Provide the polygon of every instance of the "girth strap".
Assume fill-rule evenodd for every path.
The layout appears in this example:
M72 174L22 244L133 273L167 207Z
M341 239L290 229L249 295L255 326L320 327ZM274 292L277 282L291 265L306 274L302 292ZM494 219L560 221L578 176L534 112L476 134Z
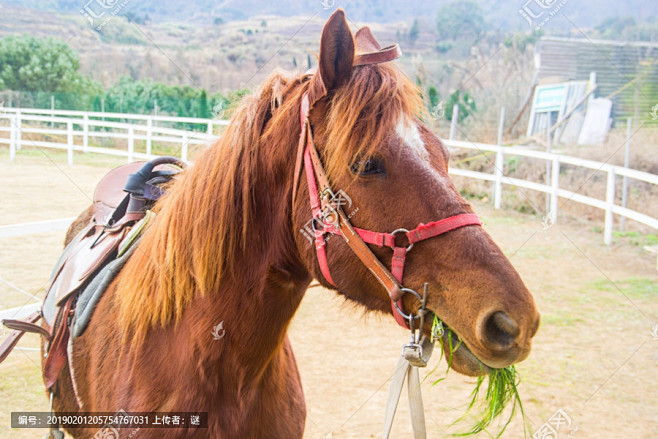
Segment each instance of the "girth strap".
M63 303L61 312L57 315L61 318L53 327L53 333L47 356L43 366L43 375L46 386L46 388L50 390L57 380L61 371L67 363L67 349L69 334L69 324L70 320L73 316L72 309L73 304L76 298L71 296Z

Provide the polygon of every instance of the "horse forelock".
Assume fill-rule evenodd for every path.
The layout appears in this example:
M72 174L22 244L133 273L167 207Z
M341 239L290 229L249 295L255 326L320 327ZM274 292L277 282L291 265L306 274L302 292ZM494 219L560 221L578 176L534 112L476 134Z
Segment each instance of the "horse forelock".
M322 150L327 174L336 178L347 171L352 163L358 159L376 154L378 149L388 141L389 136L394 135L401 120L415 120L424 113L421 92L398 67L390 63L355 67L347 84L339 89L331 98L327 116L328 129L326 139L327 147Z

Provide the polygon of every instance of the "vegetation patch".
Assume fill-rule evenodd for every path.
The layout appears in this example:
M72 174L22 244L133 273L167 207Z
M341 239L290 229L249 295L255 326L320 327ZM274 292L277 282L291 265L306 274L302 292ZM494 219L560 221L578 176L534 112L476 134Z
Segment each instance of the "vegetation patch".
M457 419L452 425L459 423L469 416L474 409L479 409L479 413L474 415L475 421L474 425L467 431L453 434L453 436L460 437L474 436L483 431L496 439L501 437L517 411L517 406L525 422L525 415L518 391L520 378L514 365L498 369L490 368L489 374L479 376L474 389L471 394L471 399L464 415ZM434 314L432 329L432 341L439 341L441 348L441 358L446 355L448 366L446 375L450 369L454 353L460 347L462 342L457 335L449 328L445 327L440 319ZM495 419L499 417L510 404L511 408L509 416L497 433L493 434L487 430ZM433 385L440 383L445 377L434 380ZM487 382L486 391L481 393L485 379ZM444 346L444 339L440 337L446 333L447 346ZM524 421L524 437L527 436ZM436 368L429 373L435 372Z
M592 282L588 289L597 291L614 292L619 292L620 289L623 294L633 297L639 297L643 298L656 297L658 294L658 282L652 279L644 278L628 278L614 281L604 278Z

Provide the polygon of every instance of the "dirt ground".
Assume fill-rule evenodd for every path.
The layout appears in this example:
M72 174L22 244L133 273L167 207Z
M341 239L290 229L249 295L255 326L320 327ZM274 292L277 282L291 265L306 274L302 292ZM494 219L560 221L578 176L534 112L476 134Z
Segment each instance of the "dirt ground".
M562 218L550 228L543 228L541 218L508 211L494 211L489 204L473 201L487 229L511 259L535 297L543 318L531 356L517 367L522 379L520 389L531 437L559 408L567 414L572 425L560 427L558 438L619 438L648 439L658 437L656 381L658 374L658 334L651 333L658 320L658 275L655 256L643 251L637 240L618 237L611 247L604 246L596 224ZM306 438L361 438L380 437L388 382L407 334L389 318L370 316L346 303L329 290L310 288L291 324L290 335L302 377L307 404ZM6 151L0 148L0 225L74 216L87 206L95 183L115 162L86 159L69 168L63 155L21 152L14 163L9 163ZM35 350L17 350L0 367L0 438L43 438L44 430L9 430L10 411L45 411L47 407ZM61 249L64 231L12 238L0 239L0 277L39 297ZM445 362L423 384L429 438L443 438L470 427L468 422L450 426L463 413L475 380L450 372L446 380L433 387L430 382L444 376ZM34 301L0 282L0 311ZM391 437L411 437L406 398L403 394ZM523 424L517 415L502 438L523 438ZM18 345L24 348L37 348L37 336L29 335ZM424 376L438 364L437 354L420 376Z

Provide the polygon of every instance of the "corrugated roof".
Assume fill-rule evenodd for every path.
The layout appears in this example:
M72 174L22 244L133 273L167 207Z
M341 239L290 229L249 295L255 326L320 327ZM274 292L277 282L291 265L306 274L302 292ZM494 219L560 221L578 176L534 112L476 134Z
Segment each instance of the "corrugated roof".
M658 103L658 43L614 41L551 37L542 37L536 49L539 62L539 79L554 78L558 81L579 80L587 80L591 72L596 72L598 88L596 97L610 97L613 101L613 118L637 117L641 120L648 118L652 107Z

